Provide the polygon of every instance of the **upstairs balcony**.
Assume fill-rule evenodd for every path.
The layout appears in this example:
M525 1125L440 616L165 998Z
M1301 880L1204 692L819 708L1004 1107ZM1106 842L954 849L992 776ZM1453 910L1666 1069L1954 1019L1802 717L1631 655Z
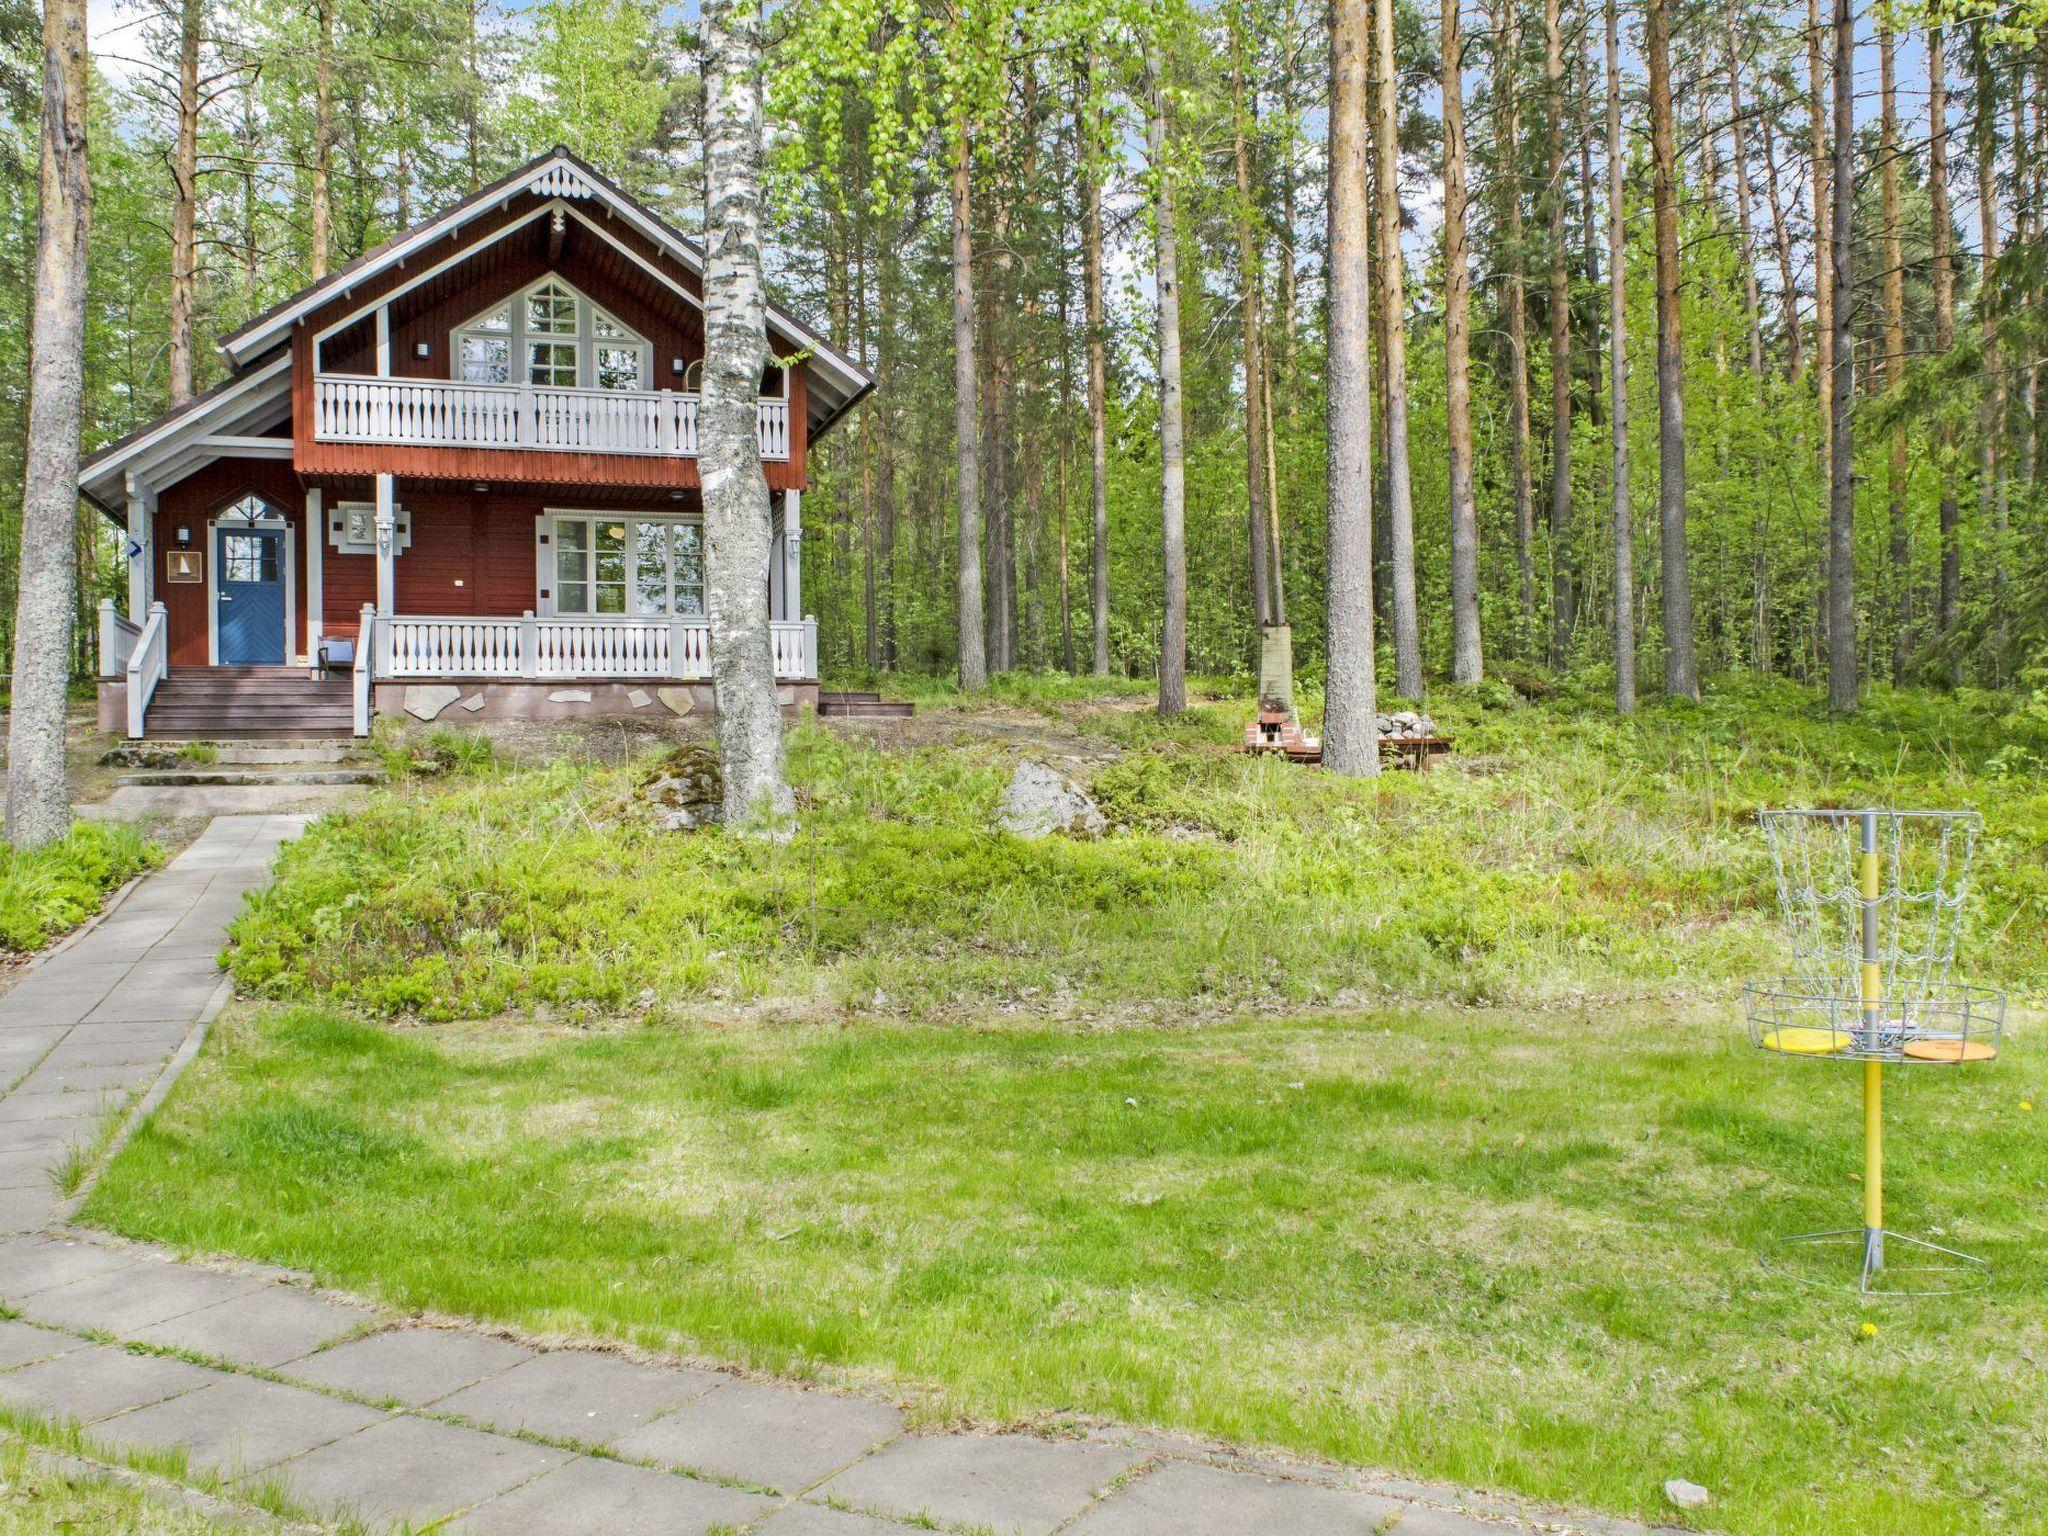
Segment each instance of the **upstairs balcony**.
M699 395L678 392L466 383L427 379L320 373L313 378L312 438L315 442L420 449L485 450L641 456L668 459L694 459L699 454ZM760 454L771 465L791 459L791 402L785 399L761 398L757 406Z

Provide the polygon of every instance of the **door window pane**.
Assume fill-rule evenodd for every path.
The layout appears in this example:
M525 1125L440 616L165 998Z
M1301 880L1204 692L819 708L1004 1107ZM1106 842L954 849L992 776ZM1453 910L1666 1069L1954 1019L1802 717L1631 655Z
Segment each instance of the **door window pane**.
M623 614L627 612L628 560L627 527L623 522L607 521L592 524L592 611L601 614Z
M642 522L635 525L635 612L648 615L660 615L668 612L669 571L668 566L668 525L660 522Z
M679 523L672 526L674 545L674 613L700 617L704 613L702 527L695 523Z
M267 536L251 534L224 534L222 540L222 580L232 583L275 583L279 578L278 547L281 541Z
M557 523L555 531L557 582L556 609L564 613L584 613L589 611L588 580L588 524L578 521L562 520Z

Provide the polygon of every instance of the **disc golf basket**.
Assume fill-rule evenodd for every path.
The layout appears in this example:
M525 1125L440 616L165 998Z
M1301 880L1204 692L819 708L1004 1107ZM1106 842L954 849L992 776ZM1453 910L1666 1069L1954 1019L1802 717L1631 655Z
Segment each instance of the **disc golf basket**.
M1864 809L1766 811L1759 815L1773 854L1780 906L1794 958L1793 973L1745 990L1751 1042L1764 1050L1807 1061L1861 1063L1863 1082L1864 1181L1862 1226L1801 1234L1782 1240L1773 1257L1800 1278L1813 1278L1803 1256L1823 1259L1844 1248L1860 1254L1860 1290L1893 1294L1928 1294L1972 1288L1987 1276L1983 1260L1884 1228L1882 1094L1884 1067L1956 1065L1992 1060L2002 1043L2003 994L1957 981L1952 974L1980 817L1974 812L1910 812Z

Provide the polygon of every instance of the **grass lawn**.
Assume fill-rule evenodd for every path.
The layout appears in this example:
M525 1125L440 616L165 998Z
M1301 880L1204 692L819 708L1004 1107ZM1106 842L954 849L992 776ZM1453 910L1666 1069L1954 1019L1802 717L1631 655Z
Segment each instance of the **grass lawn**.
M1705 1523L1737 1534L2012 1530L2048 1502L2048 1290L2033 1256L2047 1171L2048 1055L2024 1027L1991 1069L1891 1074L1893 1225L1989 1256L1993 1285L1965 1301L1861 1303L1768 1275L1756 1255L1773 1234L1855 1222L1860 1193L1854 1073L1765 1057L1740 1043L1736 985L1775 962L1768 866L1747 816L1762 803L1974 804L1988 819L1974 971L2037 995L2048 925L2040 730L1985 699L1890 699L1843 727L1793 693L1739 694L1625 723L1584 699L1523 706L1492 692L1431 701L1462 746L1462 769L1356 786L1229 752L1242 700L1165 727L1141 709L1013 690L993 728L964 700L913 747L883 750L815 729L793 742L807 832L780 849L650 831L632 805L644 768L485 770L391 792L286 852L278 884L237 927L236 974L274 1002L231 1014L157 1119L119 1158L86 1213L117 1231L283 1263L407 1304L884 1385L947 1415L1007 1420L1090 1412L1659 1518L1663 1480L1683 1475L1716 1492ZM1101 842L1025 844L990 831L995 796L1028 731L1064 733L1123 832Z
M19 852L0 844L0 954L33 952L92 916L114 889L161 860L161 853L138 829L124 824L80 821L60 840L31 852Z

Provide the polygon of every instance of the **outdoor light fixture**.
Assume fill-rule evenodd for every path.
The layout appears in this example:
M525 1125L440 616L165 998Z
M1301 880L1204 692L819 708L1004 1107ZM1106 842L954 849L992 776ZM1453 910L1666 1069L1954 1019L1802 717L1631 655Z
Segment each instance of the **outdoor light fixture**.
M672 357L671 364L672 373L679 376L685 374L687 370L686 360L680 357Z
M191 542L191 531L189 526L181 525L175 529L174 541L181 548L189 546Z
M423 360L429 358L431 354L431 344L426 341L417 341L414 347L415 357Z

